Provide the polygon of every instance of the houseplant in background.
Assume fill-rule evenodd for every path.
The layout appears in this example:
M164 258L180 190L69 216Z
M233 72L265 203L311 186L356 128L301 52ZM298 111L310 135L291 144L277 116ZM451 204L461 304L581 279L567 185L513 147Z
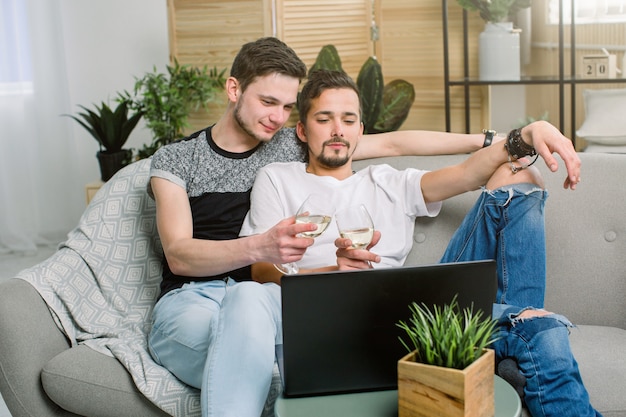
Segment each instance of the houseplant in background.
M361 68L356 81L360 92L363 117L364 133L378 133L398 130L407 117L415 98L414 86L403 79L394 80L385 85L381 66L375 57L369 57ZM334 45L326 45L320 51L313 66L309 69L309 74L318 69L336 70L343 71L340 58L337 50Z
M95 111L79 105L84 111L75 115L65 115L72 118L85 128L98 143L100 148L96 155L99 162L102 182L106 182L120 169L132 161L133 149L124 149L123 147L142 116L142 111L136 111L129 118L130 100L126 99L120 99L114 111L103 101L100 106L94 105Z
M456 295L451 302L443 307L435 306L431 308L423 304L412 303L409 307L411 314L408 322L400 321L397 325L406 332L409 342L401 341L409 353L398 361L398 399L399 417L432 416L468 416L485 417L494 415L494 350L486 348L494 341L496 322L489 318L483 319L483 311L475 311L471 308L459 309Z
M531 6L531 0L457 0L458 4L468 11L478 11L482 19L486 22L484 31L479 35L479 79L494 81L519 81L521 77L520 42L520 30L513 27L513 21L517 12Z
M173 65L168 65L165 73L157 71L156 67L150 72L135 80L134 90L132 94L126 91L120 95L120 99L130 101L130 107L143 114L146 125L153 133L153 139L151 143L138 150L138 158L144 158L149 157L160 147L184 136L184 130L188 125L188 120L190 113L206 107L207 103L216 99L225 86L224 70L218 71L216 67L210 70L206 67L200 68L180 64L175 60Z

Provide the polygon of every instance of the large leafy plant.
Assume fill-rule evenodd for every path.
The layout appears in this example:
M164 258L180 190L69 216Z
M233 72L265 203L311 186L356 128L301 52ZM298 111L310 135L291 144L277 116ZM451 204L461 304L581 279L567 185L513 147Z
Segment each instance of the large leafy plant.
M362 116L364 127L364 133L378 133L398 130L407 117L415 98L414 86L403 79L394 80L385 85L380 63L373 57L369 57L361 68L356 81L361 96ZM326 45L320 51L313 66L309 69L309 74L318 69L323 69L343 71L340 58L337 50L334 45Z
M105 151L109 153L118 152L122 150L130 135L133 130L142 116L142 111L137 111L129 117L129 110L131 106L131 101L127 99L123 99L118 102L117 106L113 111L106 103L102 102L100 106L94 104L95 110L79 105L84 111L77 114L77 116L71 115L66 115L78 122L81 126L87 130L100 146L100 151Z
M482 19L487 22L498 23L500 22L511 21L515 13L520 10L531 6L531 0L457 0L458 4L468 11L478 11Z
M167 66L165 73L157 71L156 67L141 78L136 78L133 94L126 92L120 95L121 99L130 100L134 109L143 113L146 125L153 133L153 141L138 151L139 158L149 157L160 147L184 136L184 130L188 126L188 119L191 112L207 107L208 103L216 99L225 86L224 70L218 71L216 67L210 70L206 67L200 68L180 64L175 60L173 65Z
M484 348L488 347L494 340L496 321L489 318L483 319L482 311L475 311L471 308L460 309L456 295L450 304L430 308L424 304L413 303L409 306L411 316L408 322L400 321L397 325L407 333L408 343L401 338L401 342L409 352L415 352L416 361L426 364L458 369L464 369L482 355Z

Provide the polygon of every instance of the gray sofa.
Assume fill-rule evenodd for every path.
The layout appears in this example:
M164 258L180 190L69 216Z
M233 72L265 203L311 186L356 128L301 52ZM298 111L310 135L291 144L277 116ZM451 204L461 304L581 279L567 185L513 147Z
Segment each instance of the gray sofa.
M191 416L199 414L198 392L182 384L153 362L145 350L145 339L151 307L157 294L161 250L156 230L153 202L145 194L149 161L143 160L123 169L99 191L86 210L77 227L52 257L20 273L17 278L0 283L0 391L13 417L32 416ZM548 269L546 307L567 316L579 326L571 332L571 343L594 406L607 417L626 416L626 185L626 155L584 154L582 181L575 192L562 190L564 171L552 174L540 163L550 194L546 210L547 219ZM452 233L477 196L475 192L448 200L439 218L418 219L413 250L408 261L411 265L437 262ZM456 163L466 156L392 158L372 161L389 163L399 168L411 166L430 169ZM271 415L271 399L264 414ZM275 373L274 388L279 380ZM373 162L362 161L357 166Z

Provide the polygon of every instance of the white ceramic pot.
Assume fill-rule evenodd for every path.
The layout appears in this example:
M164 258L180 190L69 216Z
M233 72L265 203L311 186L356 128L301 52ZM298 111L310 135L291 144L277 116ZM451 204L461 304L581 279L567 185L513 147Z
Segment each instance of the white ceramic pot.
M514 30L512 22L507 22L495 23L487 22L484 31L479 34L479 79L482 81L519 81L521 69L520 60L520 37L519 30Z

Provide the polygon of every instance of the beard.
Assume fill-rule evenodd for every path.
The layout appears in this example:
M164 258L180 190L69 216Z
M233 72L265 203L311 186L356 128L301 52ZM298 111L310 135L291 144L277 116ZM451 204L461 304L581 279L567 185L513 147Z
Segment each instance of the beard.
M340 138L334 138L323 143L322 153L316 156L316 160L323 166L331 168L335 168L340 167L346 165L349 161L351 157L352 153L350 151L350 143ZM345 155L338 155L336 151L332 151L331 155L325 154L326 146L333 143L341 143L345 145L347 151Z
M241 101L239 101L235 104L234 115L234 119L237 124L240 128L242 130L249 136L257 141L262 142L267 142L270 138L262 137L255 133L252 129L243 119L241 115L241 104L240 106Z

